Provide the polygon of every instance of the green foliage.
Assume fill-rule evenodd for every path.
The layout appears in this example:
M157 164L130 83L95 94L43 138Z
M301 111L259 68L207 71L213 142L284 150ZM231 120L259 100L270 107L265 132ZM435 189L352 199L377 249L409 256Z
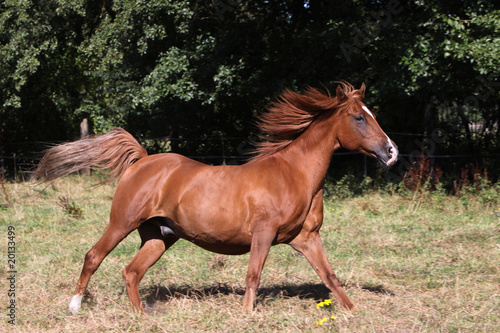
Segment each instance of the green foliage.
M465 18L453 17L444 18L442 14L442 18L451 28L449 34L450 38L444 40L443 44L445 52L445 57L451 57L459 61L468 61L472 63L475 70L482 75L490 75L494 77L500 77L500 10L485 10L484 7L478 12L470 8L465 14Z
M452 70L459 64L465 65L468 71L474 71L478 74L499 77L500 59L499 53L500 39L498 35L500 31L500 11L494 8L492 4L486 1L480 1L468 7L443 8L437 3L421 3L417 6L416 19L417 27L413 28L418 32L413 38L415 45L409 48L401 59L401 64L408 69L411 74L411 83L408 87L409 91L417 91L422 89L422 83L426 82L434 87L439 83L450 82L449 71L442 66L446 66Z
M375 190L387 190L390 188L390 184L386 183L384 180L380 179L375 180L368 176L362 177L356 177L353 172L349 172L336 181L328 177L325 183L324 190L324 197L328 200L341 200L365 194Z
M491 181L485 178L479 174L475 174L473 183L467 183L462 180L457 187L456 191L456 195L462 199L465 204L469 201L471 197L479 201L479 202L487 207L493 207L499 203L500 203L500 183L493 184Z
M367 103L380 110L379 122L386 131L423 133L439 126L443 131L468 133L463 139L446 138L442 148L452 152L481 149L485 153L498 149L500 138L498 126L498 91L493 83L499 75L499 7L492 1L444 3L440 1L348 1L341 3L321 0L307 1L190 1L69 0L15 1L7 0L0 5L0 148L7 154L27 154L29 149L19 149L13 142L71 140L78 136L78 125L82 118L89 118L93 131L99 134L119 125L143 138L171 137L200 138L204 140L183 144L172 148L186 154L220 154L209 139L220 136L246 138L254 134L253 116L284 88L301 89L307 85L324 85L333 92L336 80L345 79L356 85L366 82L368 87ZM435 106L438 122L433 127L424 123L426 106ZM476 135L467 132L470 121L485 123L483 132ZM238 143L225 147L226 151L238 156ZM404 148L409 143L402 140L397 144Z

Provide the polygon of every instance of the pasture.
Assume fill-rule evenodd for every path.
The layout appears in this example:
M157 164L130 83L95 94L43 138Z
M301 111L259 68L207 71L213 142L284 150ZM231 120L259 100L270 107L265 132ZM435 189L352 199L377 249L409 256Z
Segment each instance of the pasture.
M136 252L140 243L137 232L132 233L106 258L91 280L80 313L71 316L67 308L81 270L85 254L101 236L107 224L115 183L92 188L97 179L86 176L71 176L56 181L52 185L33 188L28 182L4 183L0 191L0 217L2 228L2 264L0 268L2 311L0 330L23 332L236 332L495 332L500 325L500 187L490 189L486 199L479 193L464 193L461 198L430 192L417 195L375 190L363 195L325 203L325 219L321 232L328 258L357 310L346 313L333 298L332 304L318 307L318 303L333 297L305 259L285 245L272 247L264 268L255 310L249 314L242 310L248 256L223 256L207 252L185 241L179 241L148 271L141 283L140 292L149 316L142 316L132 311L120 272ZM15 289L16 314L15 327L9 324L7 313L9 269L6 250L9 226L15 227L16 278Z

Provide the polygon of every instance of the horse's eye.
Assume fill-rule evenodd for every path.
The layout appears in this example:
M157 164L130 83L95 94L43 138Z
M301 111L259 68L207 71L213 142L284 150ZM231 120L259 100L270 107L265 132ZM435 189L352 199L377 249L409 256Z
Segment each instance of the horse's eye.
M363 115L357 115L356 117L355 115L355 120L359 123L363 122L365 119Z

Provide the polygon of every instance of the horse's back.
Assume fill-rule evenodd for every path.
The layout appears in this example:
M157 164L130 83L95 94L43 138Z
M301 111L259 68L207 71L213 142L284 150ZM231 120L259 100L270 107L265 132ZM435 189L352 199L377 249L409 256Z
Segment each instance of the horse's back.
M194 168L205 165L181 155L172 153L163 153L148 156L140 159L127 169L121 178L118 184L113 198L112 213L121 214L122 209L143 211L152 209L155 197L157 198L167 182L176 179L172 176L176 171ZM145 218L144 214L149 215L145 212L138 213L141 219Z

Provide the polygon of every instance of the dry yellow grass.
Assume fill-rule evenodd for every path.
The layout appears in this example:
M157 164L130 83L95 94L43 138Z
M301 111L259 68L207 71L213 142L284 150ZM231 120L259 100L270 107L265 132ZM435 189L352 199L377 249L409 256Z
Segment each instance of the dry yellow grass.
M37 332L308 332L496 332L500 326L500 274L500 217L499 200L489 205L482 204L478 195L461 198L429 195L420 199L405 196L375 193L327 204L322 233L326 250L333 267L357 307L355 312L349 313L340 309L334 299L331 307L318 308L315 304L331 296L304 258L296 255L288 245L273 247L265 265L256 311L247 314L242 309L244 285L248 256L221 256L204 251L187 242L180 241L147 273L141 284L141 294L150 316L141 316L133 312L129 305L120 271L131 259L140 244L136 232L121 243L105 260L92 279L80 313L72 316L67 310L85 255L105 230L114 188L111 184L92 189L93 180L87 177L74 176L57 181L52 187L32 189L27 183L7 183L0 196L3 264L0 268L2 318L0 331ZM8 226L15 226L16 257L16 326L9 325L7 314L8 272L6 248ZM65 196L83 210L83 218L70 217L58 204L59 197ZM328 318L322 325L316 325L317 320Z

